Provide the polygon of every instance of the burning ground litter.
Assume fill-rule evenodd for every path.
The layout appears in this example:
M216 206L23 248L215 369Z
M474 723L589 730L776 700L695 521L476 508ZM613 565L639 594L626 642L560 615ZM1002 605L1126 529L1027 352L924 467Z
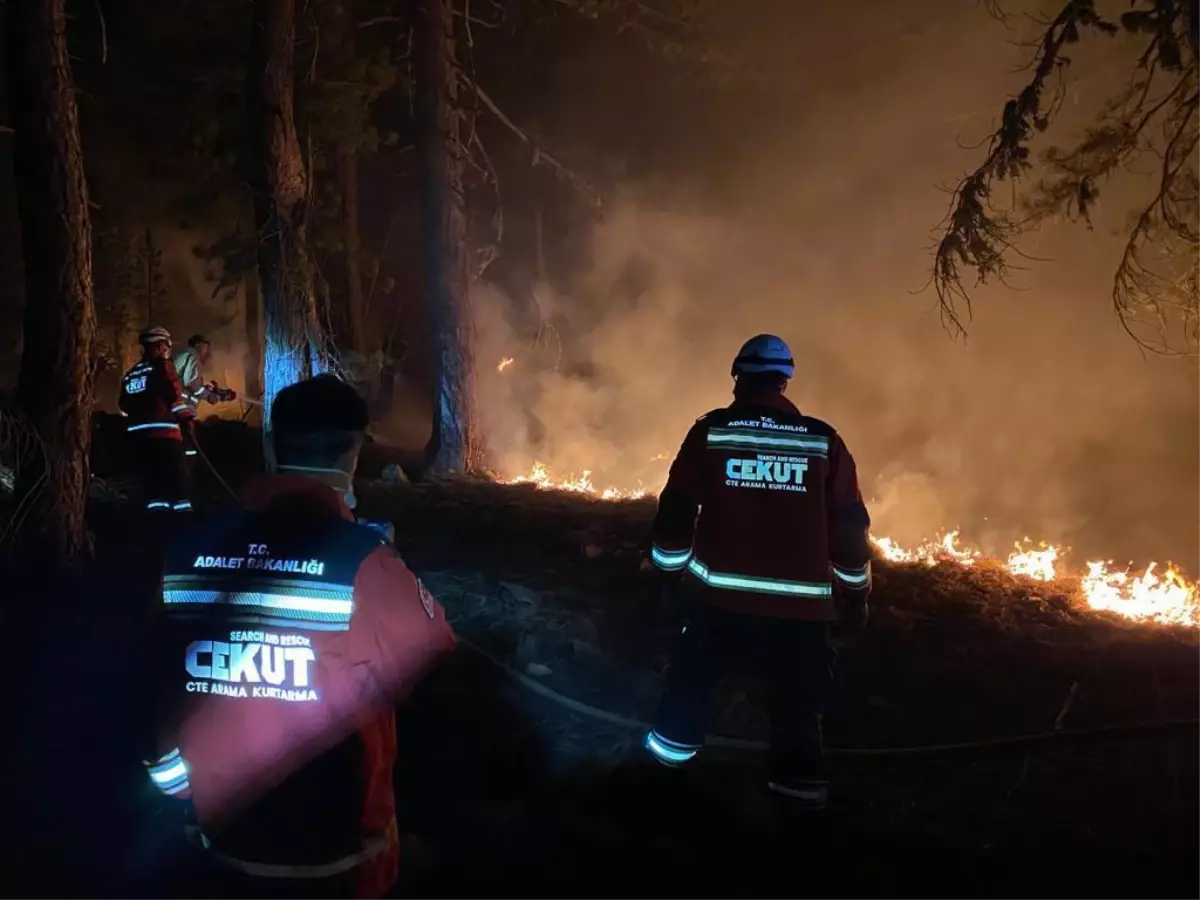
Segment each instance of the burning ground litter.
M891 561L879 553L870 624L855 646L840 653L835 698L825 733L831 747L885 748L968 741L1136 722L1193 718L1200 700L1197 632L1189 627L1140 621L1089 607L1069 583L1015 575L1004 562L978 559L968 566L944 560ZM649 719L662 692L662 674L684 610L654 589L642 562L655 502L649 498L608 503L588 492L543 490L530 483L504 485L481 479L452 479L400 488L362 484L359 506L364 515L393 520L400 551L442 601L461 636L511 669L565 697L632 720ZM1037 841L1120 828L1135 820L1160 831L1164 806L1196 790L1189 779L1180 787L1164 767L1166 756L1195 744L1187 735L1172 750L1153 740L1062 746L1025 754L1014 761L930 762L863 773L844 762L840 777L854 817L906 833L936 833L978 847L1034 839L1028 830L1036 820ZM610 764L636 755L640 735L556 704L515 684L506 693L532 722L548 767ZM768 731L758 686L735 674L717 691L711 733L762 741ZM1097 808L1097 780L1118 771L1140 782L1127 799L1139 809ZM753 767L753 758L733 753L732 765ZM987 795L983 806L962 798Z
M891 562L879 554L871 623L857 645L842 652L826 740L835 748L903 747L1194 716L1198 701L1197 631L1133 619L1088 608L1068 584L1015 576L1001 563L980 559L968 566L936 561ZM360 514L395 523L398 549L445 605L459 635L505 665L562 696L632 719L649 718L662 691L662 672L684 610L656 590L643 564L654 499L605 502L592 494L458 478L405 485L359 480ZM429 806L429 836L437 847L468 847L470 858L531 858L551 847L581 860L579 871L638 846L661 848L665 836L646 833L657 787L640 781L621 792L601 773L640 761L639 733L573 711L523 687L468 651L422 695L401 729L406 763L398 785L406 811ZM1177 812L1194 807L1194 767L1178 761L1194 757L1194 735L1130 737L1091 743L1068 742L987 757L860 762L835 758L840 834L870 834L873 859L887 853L904 862L897 840L953 842L954 849L998 860L996 880L1018 895L1045 881L1027 854L1051 847L1060 869L1087 847L1152 846L1164 856L1193 842L1194 823ZM753 740L762 740L767 728L755 684L734 676L717 694L712 732ZM106 519L127 506L116 471L94 497L94 527L114 541L125 532ZM235 487L245 474L224 463L249 458L258 438L248 433L245 453L214 432L207 451ZM755 755L709 747L703 764L753 775ZM728 806L696 809L694 831L718 826ZM429 781L438 783L437 803L421 799ZM1084 883L1109 884L1094 866ZM915 872L910 859L888 871ZM1145 885L1161 877L1146 869ZM230 502L214 490L210 502Z
M660 690L659 676L678 626L678 611L656 594L644 568L644 544L655 507L651 499L607 503L582 492L542 491L530 484L502 485L481 480L457 479L396 489L370 484L360 492L363 514L396 522L398 546L449 608L459 630L519 668L528 668L584 703L600 698L627 715L644 714ZM1123 677L1142 684L1152 661L1182 673L1195 670L1196 632L1184 626L1137 621L1088 607L1069 581L1040 581L1013 573L1002 563L978 558L970 567L944 560L895 562L877 558L871 624L858 649L847 655L847 666L897 667L879 681L898 693L913 692L908 700L858 697L869 709L851 718L864 740L913 739L912 729L933 740L963 737L960 720L948 729L938 724L938 698L926 696L932 684L946 685L960 702L973 685L999 705L970 702L971 737L1052 725L1063 695L1087 671L1091 700L1077 703L1072 714L1098 725L1106 716L1086 710L1101 682L1116 688ZM1052 684L1035 689L1033 700L1013 703L1002 696L1018 689L1011 679ZM1130 659L1140 659L1137 677L1119 674ZM898 709L895 732L885 722L892 707ZM913 656L922 659L918 674L910 671ZM1179 706L1177 715L1192 715L1195 710Z
M1124 569L1110 561L1086 561L1086 572L1076 577L1067 574L1062 558L1069 549L1024 538L1003 561L992 559L1012 574L1046 582L1062 581L1072 585L1091 609L1111 611L1133 620L1200 627L1200 588L1172 564L1149 563L1140 572L1131 564ZM957 529L911 547L906 547L885 536L872 536L872 541L881 558L895 563L948 564L970 567L989 559L980 550L963 546ZM639 499L655 493L641 485L633 489L623 489L611 486L599 489L592 483L590 470L556 479L542 462L535 461L528 473L501 480L509 484L530 484L540 489L590 495L606 501Z

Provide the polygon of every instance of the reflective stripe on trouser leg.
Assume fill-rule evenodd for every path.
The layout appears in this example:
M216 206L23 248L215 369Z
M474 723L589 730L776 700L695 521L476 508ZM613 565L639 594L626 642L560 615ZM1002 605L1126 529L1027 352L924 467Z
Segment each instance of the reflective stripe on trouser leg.
M694 609L691 627L682 628L666 674L666 689L654 718L651 730L645 740L645 746L659 762L668 765L681 765L694 757L703 743L709 725L711 697L724 657L725 630L710 627L708 610Z
M646 736L644 743L645 748L649 751L656 761L668 766L678 766L690 761L698 753L699 745L683 744L669 740L652 729Z
M810 780L806 781L798 780L783 782L768 780L767 785L768 790L778 796L794 802L797 808L815 810L825 808L828 802L828 780Z

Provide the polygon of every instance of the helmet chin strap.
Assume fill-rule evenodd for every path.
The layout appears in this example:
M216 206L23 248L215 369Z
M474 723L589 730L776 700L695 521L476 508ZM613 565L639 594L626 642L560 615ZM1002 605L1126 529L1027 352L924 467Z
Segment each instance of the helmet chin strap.
M345 470L332 468L291 465L278 465L277 469L281 472L288 471L302 473L334 475L342 475L345 479L345 483L340 485L330 485L331 489L342 491L342 499L348 509L355 510L357 503L356 496L354 492L352 475Z

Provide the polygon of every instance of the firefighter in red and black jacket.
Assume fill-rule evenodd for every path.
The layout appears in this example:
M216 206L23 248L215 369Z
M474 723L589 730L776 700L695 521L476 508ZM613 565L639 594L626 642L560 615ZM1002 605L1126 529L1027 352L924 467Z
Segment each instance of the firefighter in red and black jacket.
M223 892L231 896L381 897L393 886L399 866L399 834L393 788L397 743L394 707L456 643L443 610L386 539L354 519L353 476L368 423L367 406L352 388L332 376L321 376L281 390L271 410L272 473L249 483L242 494L243 507L195 526L169 549L165 565L160 620L155 630L156 742L144 758L153 784L180 803L207 850Z
M143 348L143 358L123 376L119 402L120 409L127 416L127 431L134 443L136 457L145 489L147 510L154 512L188 512L192 510L185 457L185 438L191 439L195 413L184 397L176 370L170 358L171 336L164 327L151 327L141 333L139 341Z
M653 530L652 562L662 572L682 576L681 590L692 606L668 672L667 689L645 745L659 763L681 765L697 754L708 728L710 696L723 669L735 658L746 657L765 681L772 732L766 787L793 808L818 809L826 806L828 791L820 724L831 694L835 653L829 642L829 624L839 621L851 631L865 626L871 581L868 514L858 488L855 464L840 435L827 423L802 414L783 394L795 368L792 353L783 339L761 334L744 344L733 364L734 403L700 417L686 436L661 495Z

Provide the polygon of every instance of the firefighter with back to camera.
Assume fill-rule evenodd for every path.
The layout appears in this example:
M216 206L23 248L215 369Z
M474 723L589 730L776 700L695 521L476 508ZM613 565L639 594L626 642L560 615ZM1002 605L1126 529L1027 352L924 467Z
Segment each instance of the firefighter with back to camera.
M673 766L685 763L699 752L709 725L709 704L716 681L732 658L748 658L765 683L771 731L766 787L785 809L806 811L826 808L828 787L821 733L822 717L831 695L835 652L829 643L829 624L838 622L852 633L865 626L871 581L868 513L860 495L854 461L840 435L827 423L801 413L783 394L794 372L792 353L782 338L760 334L743 345L733 364L734 402L699 418L685 438L661 495L653 528L652 561L660 572L683 577L679 585L691 608L668 671L666 692L644 744L658 762Z
M171 336L164 327L151 327L140 333L139 342L143 349L143 358L123 376L118 406L127 418L127 432L133 442L134 453L144 484L147 510L151 512L188 512L192 510L185 458L185 440L190 441L194 424L194 409L184 398L179 378L171 359Z
M167 551L156 637L156 747L144 757L153 785L184 804L218 874L245 896L382 897L398 875L399 840L392 777L397 751L394 707L456 643L442 608L381 534L354 521L353 477L368 423L367 406L352 388L332 376L321 376L281 390L272 408L268 474L250 482L242 492L243 508L196 525Z

